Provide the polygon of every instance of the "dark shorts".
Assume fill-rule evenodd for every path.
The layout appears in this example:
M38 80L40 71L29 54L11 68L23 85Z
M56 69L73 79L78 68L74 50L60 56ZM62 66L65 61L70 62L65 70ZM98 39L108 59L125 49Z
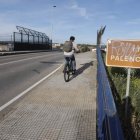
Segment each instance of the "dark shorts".
M69 56L65 56L65 60L68 61L71 59L73 61L75 61L75 56L73 55Z

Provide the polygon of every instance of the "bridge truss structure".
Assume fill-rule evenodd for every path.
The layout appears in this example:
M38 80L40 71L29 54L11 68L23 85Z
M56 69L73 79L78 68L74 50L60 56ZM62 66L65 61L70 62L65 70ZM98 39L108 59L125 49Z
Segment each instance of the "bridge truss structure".
M51 49L52 47L52 40L50 40L48 36L44 33L40 32L34 30L19 26L16 26L16 27L19 32L14 32L13 35L14 49L15 51L22 50L40 50Z

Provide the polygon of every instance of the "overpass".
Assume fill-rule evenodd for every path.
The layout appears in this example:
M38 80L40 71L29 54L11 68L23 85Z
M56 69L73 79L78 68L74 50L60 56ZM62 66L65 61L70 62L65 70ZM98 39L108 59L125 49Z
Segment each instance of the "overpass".
M55 71L44 79L36 86L27 92L26 97L25 95L17 102L9 106L5 109L1 109L0 124L0 139L5 140L3 139L21 140L19 139L29 140L63 140L92 140L96 139L103 140L123 140L123 135L120 123L108 80L102 59L101 54L100 48L98 48L97 53L93 52L83 53L76 55L77 65L77 72L75 76L71 77L71 81L65 84L63 77L63 66L61 66Z

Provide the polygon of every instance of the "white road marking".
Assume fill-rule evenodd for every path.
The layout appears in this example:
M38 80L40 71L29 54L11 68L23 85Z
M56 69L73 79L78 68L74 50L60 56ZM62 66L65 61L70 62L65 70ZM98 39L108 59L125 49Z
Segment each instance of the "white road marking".
M15 61L13 61L5 63L0 64L0 66L14 63L28 60L40 58L45 57L51 56L56 54L49 54L51 55L46 55L34 57L23 59Z
M11 100L5 104L0 107L0 111L4 110L4 109L10 105L21 97L30 91L38 85L48 78L60 69L63 65L63 64L59 66L61 67L59 67L43 78L39 81L37 82L27 89Z

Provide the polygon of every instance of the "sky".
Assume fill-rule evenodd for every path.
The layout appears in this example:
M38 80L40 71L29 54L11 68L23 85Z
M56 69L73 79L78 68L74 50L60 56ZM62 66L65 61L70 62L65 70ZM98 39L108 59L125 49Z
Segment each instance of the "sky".
M0 0L0 40L5 37L10 37L14 32L18 32L15 26L20 26L44 33L51 38L52 38L53 42L62 43L66 40L68 40L71 35L75 36L76 40L75 39L76 43L96 44L97 36L97 31L102 27L106 26L105 32L102 37L102 43L106 44L108 39L120 39L124 40L129 39L140 39L140 0Z

